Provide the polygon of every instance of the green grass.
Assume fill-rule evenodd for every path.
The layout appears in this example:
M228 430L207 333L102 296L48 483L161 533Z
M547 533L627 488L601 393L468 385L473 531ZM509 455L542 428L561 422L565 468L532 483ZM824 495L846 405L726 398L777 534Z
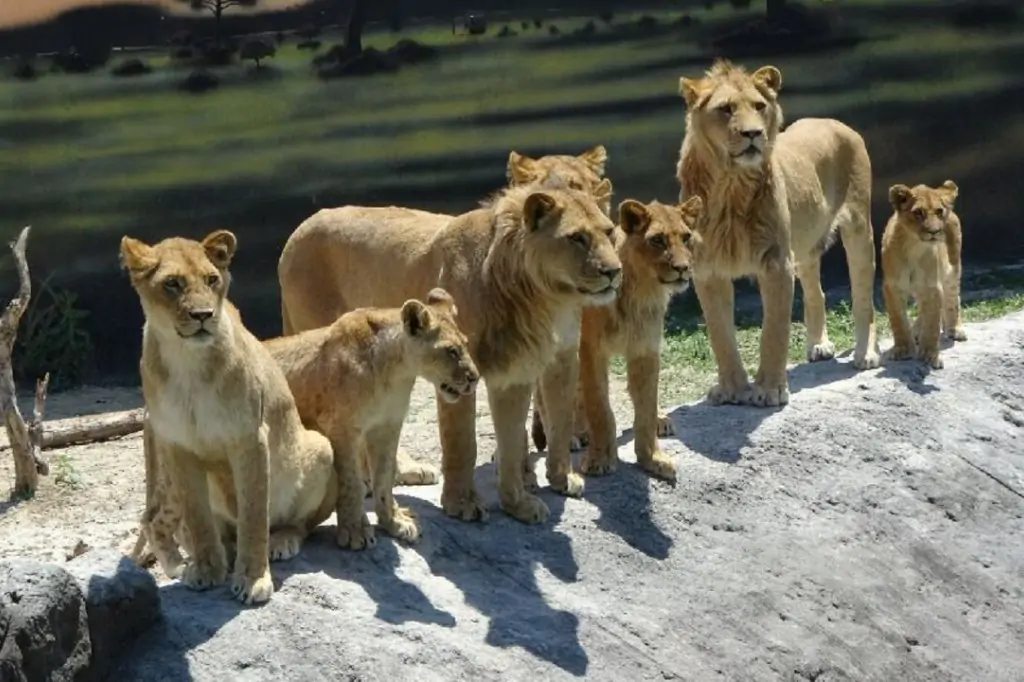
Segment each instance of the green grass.
M666 334L662 352L659 398L662 405L674 405L698 399L716 383L716 366L706 329L699 314L691 313L670 321L676 326L689 327L693 330ZM965 278L964 285L993 290L989 296L962 303L962 316L965 322L977 322L996 318L1024 309L1024 281L1019 274L990 273L973 279ZM851 350L855 343L853 318L849 302L841 299L828 310L826 322L829 336L838 354ZM746 369L752 375L756 371L760 353L760 317L745 316L737 318L737 344ZM795 318L791 328L789 363L800 364L805 362L805 326ZM879 340L890 335L889 319L883 309L876 309L876 327ZM613 361L612 372L624 378L625 363L620 358ZM799 317L802 313L802 308L795 304L794 309Z

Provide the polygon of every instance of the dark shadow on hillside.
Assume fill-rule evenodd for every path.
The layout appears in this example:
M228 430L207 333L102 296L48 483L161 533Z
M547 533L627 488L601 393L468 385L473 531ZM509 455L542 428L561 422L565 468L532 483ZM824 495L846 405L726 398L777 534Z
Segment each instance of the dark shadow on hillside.
M883 356L883 365L878 377L894 378L900 381L910 391L919 395L926 395L941 390L936 386L925 381L932 372L941 370L934 370L927 364L915 358L903 360L893 360L888 357L888 351ZM940 341L940 350L943 351L953 346L953 342L943 337Z
M666 415L671 419L675 428L675 438L689 450L712 461L729 464L736 464L741 459L741 450L749 444L750 436L766 418L781 411L785 407L763 408L735 405L711 405L706 398L694 404L679 406ZM793 378L791 374L791 391Z

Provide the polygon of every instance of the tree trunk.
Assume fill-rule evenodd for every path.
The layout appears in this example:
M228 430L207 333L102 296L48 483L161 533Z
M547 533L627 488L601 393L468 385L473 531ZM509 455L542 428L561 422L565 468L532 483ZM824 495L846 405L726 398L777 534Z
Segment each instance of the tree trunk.
M215 4L214 8L215 30L215 41L218 46L221 44L221 21L223 10L222 3L218 0Z
M365 0L353 0L352 8L348 20L346 28L346 40L345 45L349 54L354 55L361 54L363 49L361 39L365 21L365 16L366 4Z

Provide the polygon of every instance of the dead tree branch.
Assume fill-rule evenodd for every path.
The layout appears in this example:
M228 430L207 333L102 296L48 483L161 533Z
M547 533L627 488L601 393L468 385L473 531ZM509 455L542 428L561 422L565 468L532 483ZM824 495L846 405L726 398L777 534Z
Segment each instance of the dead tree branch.
M49 430L41 439L41 449L46 450L111 440L133 434L143 430L144 416L144 407L128 410L105 414L94 417L80 418L80 425L70 428ZM11 449L10 443L0 445L0 451Z

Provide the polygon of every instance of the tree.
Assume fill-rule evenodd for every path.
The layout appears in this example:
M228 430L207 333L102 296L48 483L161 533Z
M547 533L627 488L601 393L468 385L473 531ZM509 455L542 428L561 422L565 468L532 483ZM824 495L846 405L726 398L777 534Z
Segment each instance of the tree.
M253 39L244 43L241 48L239 56L242 59L250 59L255 62L257 69L262 69L261 60L266 58L273 57L276 53L276 47L268 41L263 39Z
M219 43L221 34L221 20L224 11L234 7L252 7L258 4L258 0L176 0L177 2L189 5L192 10L197 11L208 11L212 13L215 21L215 38Z
M346 26L346 37L345 44L346 50L350 55L362 54L362 44L361 39L366 17L366 0L353 0L351 9Z

